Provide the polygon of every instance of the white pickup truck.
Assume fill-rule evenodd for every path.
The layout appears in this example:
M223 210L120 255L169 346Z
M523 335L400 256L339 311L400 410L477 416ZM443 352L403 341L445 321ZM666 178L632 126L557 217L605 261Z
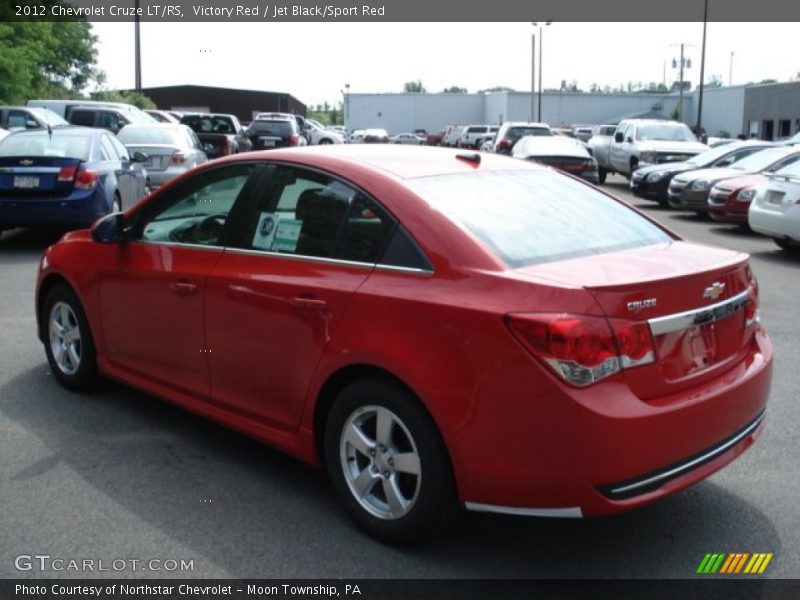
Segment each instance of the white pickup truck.
M686 161L697 154L708 149L706 145L699 142L691 131L685 124L673 121L640 119L621 120L612 137L608 141L592 138L589 142L592 154L598 163L598 182L603 183L608 173L618 173L628 178L639 167L662 163Z

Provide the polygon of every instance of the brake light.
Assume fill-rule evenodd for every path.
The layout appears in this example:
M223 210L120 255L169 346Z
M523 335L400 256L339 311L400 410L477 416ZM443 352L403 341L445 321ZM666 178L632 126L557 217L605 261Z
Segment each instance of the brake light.
M77 166L72 165L70 166L65 166L60 169L57 180L60 182L71 182L75 177L77 170Z
M226 155L230 154L231 150L229 141L227 137L223 137L221 144L221 153L222 155Z
M98 172L90 169L80 169L77 173L74 184L75 188L87 190L92 188L96 185L99 178Z
M292 134L289 138L289 144L290 146L294 146L298 145L300 136L297 134Z
M760 320L759 300L758 293L758 283L754 276L751 276L751 282L748 288L748 297L744 307L745 317L745 325L747 328Z
M182 165L188 162L188 158L186 155L180 152L174 152L170 159L170 164L177 165Z
M503 140L499 142L498 147L500 149L505 149L509 150L511 149L513 145L511 141L509 140Z
M506 325L514 336L536 357L541 360L568 383L581 387L589 385L623 370L655 362L655 351L649 325L645 322L581 315L549 314L510 314L505 317Z

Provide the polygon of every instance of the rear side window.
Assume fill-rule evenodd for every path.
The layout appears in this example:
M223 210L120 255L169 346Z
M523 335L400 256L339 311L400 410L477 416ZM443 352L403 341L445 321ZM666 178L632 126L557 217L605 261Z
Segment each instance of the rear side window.
M69 120L72 124L81 126L85 126L90 127L94 125L94 116L95 116L93 111L77 110L73 110L70 114Z
M627 207L584 184L545 169L513 171L481 172L414 179L407 182L409 187L447 217L465 228L482 241L504 262L512 268L671 241L671 236Z

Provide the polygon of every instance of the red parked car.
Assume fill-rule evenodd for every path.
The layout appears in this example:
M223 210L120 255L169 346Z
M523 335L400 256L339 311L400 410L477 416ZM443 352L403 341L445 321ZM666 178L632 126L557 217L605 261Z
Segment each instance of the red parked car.
M345 508L370 534L393 542L432 536L459 508L522 515L578 517L615 513L646 504L702 480L743 453L762 431L772 369L772 346L758 319L758 289L746 254L688 243L626 204L585 183L540 166L501 156L420 147L350 145L281 150L237 155L209 163L175 179L125 213L104 217L90 230L71 232L44 253L37 285L36 317L50 366L59 383L79 391L93 386L101 374L147 391L273 445L306 462L325 467Z
M768 180L766 176L761 174L753 174L723 180L714 185L711 189L707 201L709 215L713 220L746 226L748 225L748 212L750 204L755 195L757 188Z

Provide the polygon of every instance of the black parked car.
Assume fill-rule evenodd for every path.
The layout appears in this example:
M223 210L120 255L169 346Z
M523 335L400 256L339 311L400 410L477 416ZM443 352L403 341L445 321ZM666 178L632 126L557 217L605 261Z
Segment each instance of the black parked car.
M250 124L245 133L251 142L254 150L307 145L307 141L300 129L297 120L289 116L275 116L264 118L259 117Z

